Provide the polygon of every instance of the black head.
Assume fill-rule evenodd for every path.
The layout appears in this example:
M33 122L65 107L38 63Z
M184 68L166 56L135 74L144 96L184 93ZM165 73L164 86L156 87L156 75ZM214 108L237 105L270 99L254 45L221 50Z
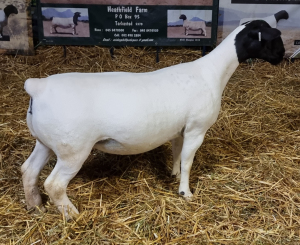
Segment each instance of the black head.
M281 32L275 28L271 28L269 24L262 20L256 20L245 24L245 28L237 34L235 41L236 50L239 62L242 62L250 58L259 58L269 62L274 65L275 65L281 62L285 53L284 45L280 36Z
M79 12L75 12L73 17L73 21L75 25L78 25L78 17L81 17L81 13Z
M179 18L179 19L186 20L187 19L186 15L182 14L181 14Z
M75 12L74 15L74 17L81 17L81 13L79 12Z
M7 17L9 17L10 14L18 14L18 11L16 7L12 5L8 5L4 8L4 12Z

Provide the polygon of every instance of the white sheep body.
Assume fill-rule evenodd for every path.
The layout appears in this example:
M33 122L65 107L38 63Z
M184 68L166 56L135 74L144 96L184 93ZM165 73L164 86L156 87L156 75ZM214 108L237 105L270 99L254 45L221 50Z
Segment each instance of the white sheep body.
M190 30L195 31L202 30L205 37L206 35L206 26L205 21L192 21L184 20L183 22L183 26L185 29L185 35L188 35L188 31Z
M77 21L78 17L80 17L80 13L76 12L73 17L66 18L54 17L53 16L52 21L50 29L50 33L58 33L56 29L57 27L65 29L72 28L72 35L78 34L76 33L76 29ZM76 23L74 23L74 19L75 17ZM54 32L53 31L54 28Z
M151 150L166 142L171 140L173 145L173 159L174 163L172 174L180 178L179 193L189 199L192 195L189 188L189 174L195 152L203 142L204 136L209 127L216 121L220 108L222 91L231 75L239 63L236 56L234 46L227 44L233 42L231 34L215 51L204 57L195 61L178 65L147 73L132 73L116 72L88 74L84 73L74 73L54 75L46 78L38 79L28 79L25 84L25 88L32 98L32 105L29 109L27 119L28 126L33 136L37 138L36 148L22 167L24 187L28 206L32 207L38 197L32 195L37 188L36 184L37 180L30 175L38 174L53 151L59 157L55 168L45 182L45 188L58 208L68 216L67 207L71 209L73 215L79 213L63 191L61 197L52 194L60 189L65 188L69 181L79 170L93 147L97 148L105 152L120 154L136 154ZM224 50L226 43L228 47L222 57L226 65L221 68L215 62ZM38 164L33 171L30 167L33 163Z
M241 43L245 35L247 40L251 38L244 34L239 37L240 41L236 41L237 34L243 30L246 26L238 26L222 43L206 56L192 62L177 65L152 72L142 73L111 72L105 73L72 73L55 75L39 79L28 79L25 83L25 89L31 97L31 100L27 115L27 123L31 133L37 139L35 149L22 166L24 191L28 208L40 206L42 202L37 183L40 172L54 151L57 157L57 162L55 167L44 183L45 189L54 203L67 217L78 214L77 210L67 197L66 192L67 185L80 169L93 147L97 148L105 152L120 154L136 154L151 150L170 140L172 144L173 158L173 167L172 174L180 178L179 193L186 198L193 197L189 187L189 177L192 164L195 153L202 143L206 132L217 119L220 108L222 93L229 79L238 66L241 58L246 59L244 45L236 46L236 42ZM281 60L284 52L282 40L278 43L281 53L278 49L270 62L277 63ZM281 35L278 30L271 32L262 28L262 39L265 31L269 32L267 37ZM268 48L266 58L270 57ZM258 32L254 37L258 40Z
M73 21L73 17L68 18L64 18L54 17L52 21L52 25L57 27L64 28L74 28L75 26L74 22Z
M121 145L117 148L104 143L95 146L105 152L120 154L136 154L151 150L168 141L180 136L182 128L190 129L195 121L201 121L201 127L200 131L204 132L213 124L217 117L220 104L220 91L216 90L209 81L212 80L212 74L208 72L203 72L204 79L193 73L206 59L191 63L183 64L149 73L96 73L92 74L76 73L56 75L41 79L30 79L26 81L25 88L34 99L36 114L32 119L32 130L39 140L57 152L61 151L56 143L63 138L66 144L72 144L76 149L80 149L84 143L94 145L98 142L109 139L113 139ZM45 84L43 89L35 92L36 83ZM52 98L53 103L47 103L48 98ZM83 127L88 128L87 132L81 129ZM58 138L53 138L53 135L58 135ZM51 134L53 140L49 140ZM74 142L79 145L74 146ZM197 89L200 85L201 90Z

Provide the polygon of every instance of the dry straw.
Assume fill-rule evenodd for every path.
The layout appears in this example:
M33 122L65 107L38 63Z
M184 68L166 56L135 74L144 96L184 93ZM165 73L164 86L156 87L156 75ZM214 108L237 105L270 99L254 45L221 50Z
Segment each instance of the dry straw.
M81 212L80 218L67 223L54 206L50 204L42 183L49 174L55 163L54 157L43 171L40 178L40 186L47 212L40 215L33 215L26 211L20 169L21 165L29 155L34 145L34 139L30 136L26 124L26 112L29 98L23 89L24 81L30 77L45 77L52 74L67 72L95 72L118 71L143 72L150 71L180 63L195 60L201 56L201 50L189 48L165 48L161 51L159 64L155 60L155 48L116 48L115 58L111 59L108 48L96 47L67 47L67 57L63 57L63 47L40 47L34 57L12 56L0 56L0 240L0 244L300 244L300 238L300 76L300 61L290 62L286 60L276 67L262 61L241 64L230 80L223 95L222 106L218 121L208 132L203 144L196 154L191 174L191 188L195 195L194 201L187 202L177 195L178 182L170 177L172 162L171 147L168 143L150 152L134 156L119 156L93 151L79 173L71 182L68 188L68 195Z

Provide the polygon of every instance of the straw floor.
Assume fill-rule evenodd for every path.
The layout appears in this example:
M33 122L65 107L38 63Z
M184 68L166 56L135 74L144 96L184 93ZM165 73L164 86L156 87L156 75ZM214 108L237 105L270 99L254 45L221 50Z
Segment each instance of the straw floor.
M34 57L12 56L0 56L0 235L0 244L290 244L300 244L300 76L300 59L292 63L286 60L276 67L262 61L241 64L230 80L223 94L221 113L218 120L208 132L203 144L197 152L191 172L190 185L195 197L192 202L186 202L177 194L179 183L170 176L172 164L171 147L169 142L150 152L133 156L119 156L93 151L81 170L68 186L68 196L82 214L77 220L66 222L49 200L43 188L43 183L55 164L55 158L51 159L42 172L39 183L47 211L39 215L32 215L26 209L20 167L32 151L35 143L26 126L26 114L29 98L23 88L24 81L30 77L43 77L53 74L67 72L90 72L121 71L141 72L150 71L180 63L194 60L201 57L201 50L191 48L165 48L161 51L159 64L155 60L155 48L119 48L115 50L115 58L111 59L108 48L96 47L67 47L67 58L63 57L63 47L57 47L40 47Z

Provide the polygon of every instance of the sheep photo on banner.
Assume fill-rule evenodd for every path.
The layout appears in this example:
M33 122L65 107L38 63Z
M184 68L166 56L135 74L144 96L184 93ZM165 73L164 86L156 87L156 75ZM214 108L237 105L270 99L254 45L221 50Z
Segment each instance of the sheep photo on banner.
M31 21L28 5L29 7L29 1L23 0L17 0L15 1L7 0L5 1L1 1L0 6L0 53L15 54L15 53L22 54L33 54L33 45L31 25Z
M43 30L43 35L47 37L70 37L74 36L79 37L89 37L90 35L89 27L88 8L56 8L48 7L50 8L44 7L46 8L42 8Z
M168 10L168 30L167 37L170 38L211 38L212 30L211 15L212 17L212 10Z
M219 13L218 36L217 42L219 43L239 25L254 19L265 19L272 27L277 28L281 31L286 52L285 55L286 58L300 58L300 1L298 0L279 1L253 0L223 0L219 2Z

